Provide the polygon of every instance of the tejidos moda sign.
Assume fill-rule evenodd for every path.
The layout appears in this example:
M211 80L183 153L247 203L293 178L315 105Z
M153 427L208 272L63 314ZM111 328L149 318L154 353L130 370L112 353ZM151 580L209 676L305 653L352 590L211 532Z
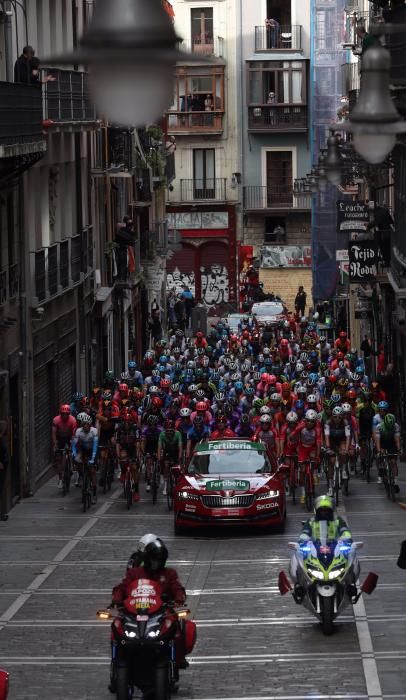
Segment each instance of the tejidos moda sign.
M339 200L337 203L337 228L338 232L366 231L369 220L369 212L368 205L364 202L359 202L343 201Z
M348 247L349 257L349 278L350 282L358 282L371 280L375 278L377 271L378 254L376 244L374 240L364 240L350 242Z

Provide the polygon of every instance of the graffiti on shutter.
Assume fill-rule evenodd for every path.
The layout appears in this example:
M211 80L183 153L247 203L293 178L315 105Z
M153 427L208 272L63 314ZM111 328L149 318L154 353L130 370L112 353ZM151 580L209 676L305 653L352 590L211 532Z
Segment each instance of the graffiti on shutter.
M34 376L34 414L35 436L35 450L33 470L34 474L34 479L44 470L49 463L51 456L52 410L52 363L49 363L36 372Z
M227 245L219 242L214 243L210 242L201 246L200 253L200 262L201 288L202 298L205 304L212 306L228 302L229 298L229 278L228 274L229 254L229 249Z

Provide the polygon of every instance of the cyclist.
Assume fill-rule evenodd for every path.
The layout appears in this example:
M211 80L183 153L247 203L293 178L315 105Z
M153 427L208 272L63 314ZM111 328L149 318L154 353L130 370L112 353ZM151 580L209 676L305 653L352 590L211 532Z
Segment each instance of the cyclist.
M200 416L196 416L191 427L188 432L187 437L186 459L188 463L192 456L195 445L202 440L208 439L210 435L210 428L204 423L204 419Z
M227 419L225 415L217 415L215 422L214 429L211 434L211 439L222 439L222 438L226 439L235 438L236 434L232 429L228 427Z
M300 502L305 503L304 472L306 462L313 461L319 465L320 459L320 455L322 440L321 427L317 412L312 409L307 409L304 420L300 421L297 426L293 431L291 435L291 440L298 437L297 453L300 472Z
M333 482L334 468L337 455L338 457L340 468L343 468L350 447L351 437L351 428L343 413L341 406L336 405L333 409L331 419L327 420L324 427L325 444L329 454L328 467L328 495L333 496Z
M163 491L163 495L167 496L167 486L169 466L171 464L182 464L183 448L182 434L175 429L175 422L172 420L166 420L165 425L165 429L160 434L158 442L158 451L157 456L160 464L164 479Z
M359 429L359 438L360 450L361 466L364 472L366 461L368 459L372 460L372 447L371 442L373 431L373 420L375 413L371 400L371 395L369 391L364 391L361 396L363 401L357 405L356 412L358 417Z
M115 460L115 439L114 437L116 425L120 415L119 408L109 399L102 400L102 408L96 415L96 426L99 438L100 456L100 462L101 474L100 485L103 486L107 473L107 469L110 468L110 478L112 478L112 473L114 469L114 465L109 462Z
M115 443L117 459L122 468L123 462L128 459L132 466L134 485L134 500L139 501L138 472L138 467L140 456L140 431L134 419L133 413L127 408L123 408L120 413L120 420L116 423L115 432ZM121 477L124 475L122 471Z
M259 423L254 436L252 439L255 442L262 442L266 445L267 454L272 466L272 470L276 470L280 447L279 444L279 437L277 431L272 425L272 419L269 414L265 414L260 417Z
M92 418L84 415L82 419L82 427L76 431L72 444L72 455L76 464L81 465L84 458L88 458L89 472L92 488L92 503L96 504L96 472L95 461L97 453L98 443L98 432L96 428L92 426Z
M70 406L70 414L74 417L76 417L79 412L81 412L81 401L84 396L85 395L81 392L75 392L72 397L72 400Z
M141 451L145 460L145 474L147 483L145 491L150 492L151 488L152 464L152 459L157 455L159 437L162 431L162 425L159 424L159 419L157 415L151 414L146 417L146 424L143 428L141 434Z
M77 422L75 418L71 413L71 407L67 404L62 404L60 407L59 414L53 419L52 426L52 442L54 454L56 456L58 451L64 451L71 446L71 443L77 429ZM55 460L55 466L58 470L58 489L63 489L63 477L65 465L64 462L65 456L57 465L57 460Z
M255 429L250 421L250 417L249 417L248 413L243 413L240 417L240 421L236 427L235 432L236 436L242 438L251 439L255 433Z
M400 429L399 425L396 421L394 414L389 413L384 416L383 421L378 424L375 429L375 442L378 456L382 456L382 452L384 451L391 455L396 453L400 453ZM393 456L391 460L394 478L395 490L399 493L397 459ZM382 468L380 464L379 469L378 484L382 483Z

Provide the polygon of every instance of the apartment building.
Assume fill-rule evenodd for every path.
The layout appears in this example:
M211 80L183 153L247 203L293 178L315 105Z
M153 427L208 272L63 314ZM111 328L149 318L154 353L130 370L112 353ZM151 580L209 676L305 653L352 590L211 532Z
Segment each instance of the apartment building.
M293 185L295 179L306 176L311 166L310 141L310 28L310 0L260 0L256 2L239 2L240 22L241 71L240 75L241 113L240 146L242 158L243 202L243 246L252 248L252 255L260 261L260 276L266 290L280 294L291 308L298 284L303 284L309 295L311 291L311 265L310 252L311 228L311 199L309 195L294 196Z
M237 59L238 16L236 10L236 2L174 0L175 30L184 39L182 47L193 55L193 60L178 65L176 71L174 101L167 114L167 136L176 138L176 178L169 188L167 205L169 234L178 249L167 263L167 285L181 290L181 284L187 284L198 300L202 299L207 306L214 307L236 300L236 244L238 233L238 204L240 195L239 112L238 84L240 68Z

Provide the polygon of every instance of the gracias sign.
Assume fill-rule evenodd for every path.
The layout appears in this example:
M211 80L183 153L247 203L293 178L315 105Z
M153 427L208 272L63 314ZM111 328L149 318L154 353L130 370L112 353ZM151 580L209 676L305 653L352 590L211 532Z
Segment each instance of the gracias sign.
M348 250L349 274L349 278L350 282L355 282L366 281L374 279L377 273L378 253L375 240L364 240L362 241L354 241L349 243Z

